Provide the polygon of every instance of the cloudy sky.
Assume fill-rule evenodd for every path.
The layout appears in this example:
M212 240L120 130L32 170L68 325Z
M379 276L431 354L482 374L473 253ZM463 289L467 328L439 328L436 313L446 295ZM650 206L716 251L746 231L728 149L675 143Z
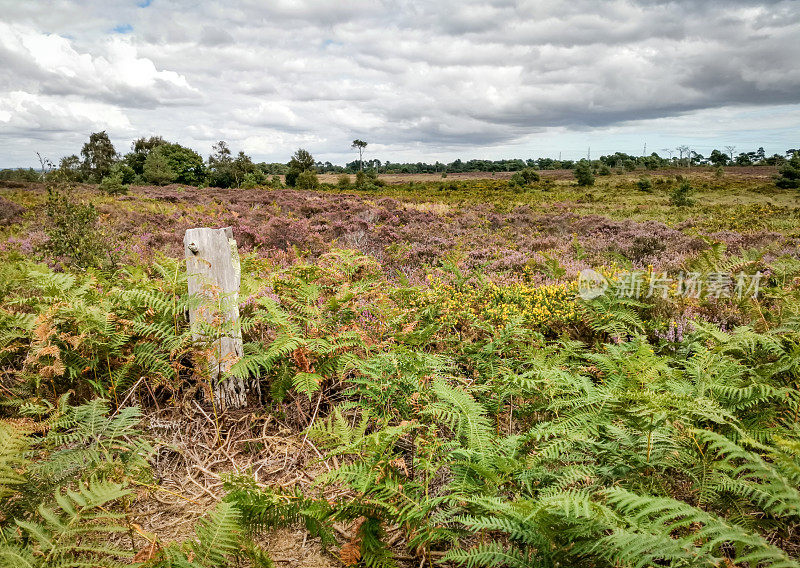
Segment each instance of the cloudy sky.
M213 143L224 138L235 151L242 149L259 161L287 161L294 149L304 146L319 159L340 163L354 159L349 143L357 137L368 141L367 157L403 161L546 156L570 158L620 151L637 153L688 144L707 155L713 146L736 145L739 152L763 147L771 154L800 144L800 1L771 2L707 1L541 1L397 0L334 2L288 0L207 2L154 0L0 1L0 167L35 164L37 150L53 159L77 152L92 131L107 130L119 151L127 152L133 138L158 134L208 154Z

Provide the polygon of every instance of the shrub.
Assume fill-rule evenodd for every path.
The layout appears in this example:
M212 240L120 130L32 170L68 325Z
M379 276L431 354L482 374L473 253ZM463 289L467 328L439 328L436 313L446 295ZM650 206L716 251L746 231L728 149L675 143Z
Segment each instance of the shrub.
M670 192L670 202L673 206L684 207L692 206L695 202L689 196L694 192L688 180L683 180Z
M647 192L651 192L653 188L653 184L651 178L645 176L640 178L637 182L637 187L640 191Z
M575 166L574 173L578 186L594 186L595 180L591 165L587 160L582 160Z
M248 173L244 175L242 182L240 186L243 189L252 189L258 186L256 175L252 173Z
M780 188L789 189L796 189L800 188L800 152L795 152L792 157L779 171L779 176L776 181L776 186Z
M338 176L337 182L337 186L342 189L347 188L351 186L351 180L350 176L346 174L341 174L343 175Z
M604 164L600 167L598 171L598 175L603 176L610 176L612 172L608 166Z
M540 180L539 174L532 168L525 168L514 173L510 179L510 185L514 186L525 187Z
M73 201L68 195L53 188L48 188L48 196L46 204L47 225L44 230L49 238L42 246L43 252L52 258L66 265L81 269L96 267L103 262L106 251L103 237L98 228L98 212L92 204L84 204Z
M122 175L117 173L115 174L109 174L102 179L99 185L99 189L105 193L112 195L125 194L129 191L129 186L122 183Z
M356 174L355 181L355 189L364 189L367 183L367 176L363 170L359 170Z
M316 189L319 187L319 183L317 175L314 171L310 170L306 170L299 173L296 179L295 186L298 189Z
M107 176L103 177L99 185L100 190L110 195L125 194L129 191L129 184L135 178L135 174L131 168L124 164L115 164Z

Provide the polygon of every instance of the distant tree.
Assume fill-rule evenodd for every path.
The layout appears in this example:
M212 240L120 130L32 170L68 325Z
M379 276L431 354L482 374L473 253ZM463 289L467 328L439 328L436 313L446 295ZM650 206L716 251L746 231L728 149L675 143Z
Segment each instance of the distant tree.
M144 172L144 162L151 151L158 146L167 142L161 136L152 136L149 138L142 137L133 141L131 145L131 152L125 155L123 159L127 165L131 167L136 174L142 176Z
M363 152L367 146L368 143L359 139L355 139L351 144L351 148L356 149L359 155L359 169L363 170Z
M212 146L212 153L208 159L208 180L210 185L216 187L228 188L233 186L236 182L235 176L233 170L233 158L232 153L225 141L220 141Z
M679 154L679 159L682 163L684 156L689 157L690 149L688 145L681 145L676 148Z
M726 145L725 148L730 158L730 161L733 162L734 160L733 154L736 148L735 146L731 145Z
M72 155L61 158L57 172L63 181L73 182L81 180L81 162L77 155Z
M117 153L106 132L103 131L91 134L88 142L84 144L81 150L81 154L83 158L82 167L86 180L92 182L98 182L109 173L110 169L117 159Z
M540 175L532 168L525 168L514 173L510 179L509 183L512 188L516 186L520 188L525 188L540 180Z
M253 163L251 158L241 150L231 164L232 174L237 187L241 187L244 179L249 176L251 183L256 184L263 182L263 175L258 167Z
M594 186L595 180L591 164L588 160L580 160L574 168L574 173L578 186Z
M287 165L289 170L286 174L286 184L291 187L295 187L298 178L301 173L307 171L313 171L315 163L315 161L313 157L307 150L300 148L293 155Z
M779 175L776 181L776 186L780 188L789 189L796 189L800 188L800 152L796 152L791 158L779 171Z
M740 166L747 166L752 165L752 158L751 153L741 153L735 158L735 163Z
M143 171L144 178L150 183L158 185L165 185L173 182L177 179L177 174L171 167L169 161L165 155L159 152L151 152L147 157L144 164Z
M766 158L766 156L765 151L763 147L759 147L757 151L756 152L756 161L760 163L764 162Z
M715 166L723 166L727 165L729 160L727 155L719 150L715 148L711 153L709 157L709 161Z
M195 151L179 144L167 142L159 145L150 152L147 159L155 155L162 157L165 159L169 169L175 174L174 182L189 185L196 186L200 184L204 181L206 176L205 165L202 157Z
M287 166L291 169L302 171L310 170L314 168L315 161L312 155L307 150L300 148L293 154Z

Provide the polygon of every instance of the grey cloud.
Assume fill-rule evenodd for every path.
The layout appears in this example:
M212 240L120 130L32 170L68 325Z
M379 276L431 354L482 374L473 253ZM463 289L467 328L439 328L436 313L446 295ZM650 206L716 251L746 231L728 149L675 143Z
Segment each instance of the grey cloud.
M202 150L211 140L228 137L235 148L248 140L268 150L276 145L258 140L279 140L285 144L313 142L325 150L355 136L378 136L384 144L436 148L512 144L552 127L578 130L622 125L737 105L762 106L800 103L800 4L793 2L590 1L554 2L535 1L499 2L388 0L342 5L323 1L207 3L195 5L187 0L160 1L138 10L120 2L105 11L98 0L82 5L62 1L48 14L1 0L7 26L30 33L34 44L55 33L66 39L58 62L39 61L17 45L0 44L0 139L44 127L40 120L3 119L2 104L16 90L44 100L63 95L66 104L113 108L139 131L173 133ZM133 25L127 53L107 32L120 23ZM125 61L140 66L141 71L126 73ZM10 136L3 127L13 124L17 130ZM84 116L77 110L68 116Z

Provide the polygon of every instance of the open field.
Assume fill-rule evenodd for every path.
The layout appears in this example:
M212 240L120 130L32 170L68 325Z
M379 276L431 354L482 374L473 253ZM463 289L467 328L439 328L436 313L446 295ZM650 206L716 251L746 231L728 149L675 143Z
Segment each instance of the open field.
M87 558L97 566L142 562L140 566L587 566L798 566L800 536L800 194L774 187L775 168L733 168L720 175L709 168L639 171L598 177L594 187L578 187L568 171L542 171L540 180L524 188L508 184L510 173L380 176L387 184L373 191L338 190L332 175L320 191L141 186L115 197L86 184L75 187L13 182L0 185L0 496L0 519L26 519L0 546L0 560L13 553L39 567L46 558ZM248 385L248 408L228 408L213 398L206 365L213 339L233 333L215 310L203 341L192 334L185 316L198 302L188 292L182 235L197 226L231 227L242 255L239 309L244 350L225 379ZM46 547L44 533L72 543L65 526L87 527L81 541L109 550ZM89 503L78 514L52 501L54 493ZM584 295L587 270L602 279L602 294ZM688 179L691 205L675 206L675 191Z

